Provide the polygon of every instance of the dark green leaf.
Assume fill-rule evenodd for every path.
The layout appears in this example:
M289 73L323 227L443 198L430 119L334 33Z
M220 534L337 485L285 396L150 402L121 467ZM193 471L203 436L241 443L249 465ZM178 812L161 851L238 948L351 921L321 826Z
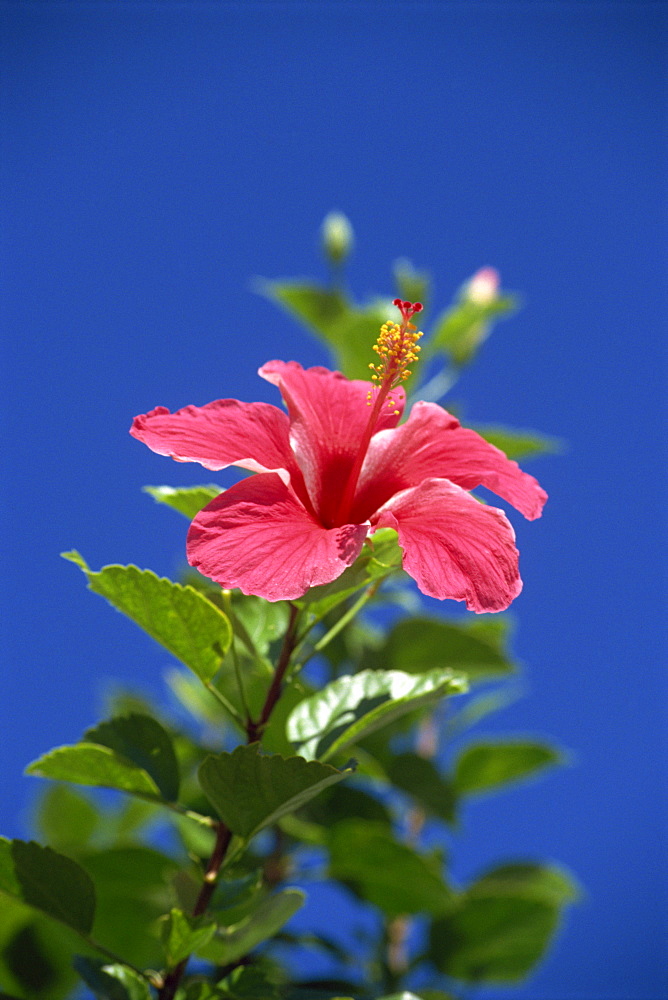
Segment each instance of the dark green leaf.
M222 657L229 647L232 639L232 632L228 618L207 599L190 586L182 586L166 579L159 578L149 570L140 570L134 566L109 565L96 572L90 571L79 553L67 553L65 557L77 563L87 576L90 589L104 597L117 609L129 617L180 660L205 682L210 682L220 668Z
M448 695L462 692L467 687L463 677L446 668L413 675L400 671L380 671L366 670L354 675L339 678L299 704L293 711L287 722L287 733L290 740L299 745L299 753L310 759L319 758L326 760L358 740L413 710L435 702Z
M236 968L217 985L222 995L227 1000L267 1000L279 1000L279 993L275 984L267 979L266 971L256 966L251 965Z
M159 722L150 716L135 713L126 717L118 717L102 723L84 733L84 741L108 747L118 755L128 759L148 773L157 786L163 798L168 801L176 801L179 793L179 769L171 737Z
M391 629L384 644L373 653L372 663L382 664L384 668L401 670L412 674L447 667L466 675L470 682L475 682L493 677L507 675L513 671L513 665L495 643L490 642L478 635L473 634L465 624L447 623L441 620L422 617L403 618Z
M451 823L455 822L456 814L457 796L451 785L439 772L432 761L413 753L404 753L390 759L388 767L388 775L394 785L410 795L430 814Z
M467 747L459 756L455 764L453 782L456 791L460 795L485 792L498 787L533 775L546 767L559 763L561 759L559 752L546 743L516 740L503 742L480 741Z
M160 800L159 789L148 773L129 760L118 755L108 748L95 743L82 743L56 748L30 764L26 769L26 774L96 787L107 787Z
M334 786L308 804L305 814L308 821L329 828L333 822L346 818L357 818L379 823L383 823L389 827L392 821L389 811L381 801L360 788L347 783Z
M543 454L558 453L562 451L564 447L563 442L556 438L530 431L521 431L500 426L477 426L473 427L481 436L501 450L511 459L516 461L537 456Z
M250 952L263 941L274 936L304 903L306 898L301 891L294 889L286 889L262 899L252 913L237 924L225 929L221 928L213 939L205 946L198 949L198 956L220 965L231 964Z
M164 504L178 511L191 520L212 500L221 493L222 489L218 486L211 484L191 487L147 486L143 487L144 492L149 493L157 503Z
M147 981L130 968L126 966L88 958L81 956L76 956L73 963L78 973L99 1000L151 1000L152 995Z
M330 766L298 757L284 758L278 755L264 756L259 753L257 747L241 745L232 752L207 757L199 769L199 778L201 786L223 821L233 832L247 841L265 827L277 822L283 816L296 810L324 789L348 776L351 770L340 771Z
M195 918L188 916L178 909L174 908L162 919L161 934L161 939L165 952L168 967L172 968L185 958L210 941L216 931L216 924L205 916Z
M89 934L92 928L95 910L95 893L93 884L85 871L72 860L36 843L13 840L11 849L15 878L20 890L20 898L29 905L85 935Z
M395 840L390 830L384 825L356 819L350 819L337 823L331 828L328 840L330 852L330 876L351 886L359 896L378 907L390 917L406 914L426 914L437 917L448 911L452 904L452 891L445 885L438 868L431 859L427 859L406 845Z
M101 816L91 800L65 785L53 784L45 791L40 800L36 819L39 832L55 849L80 848L88 843L98 827Z
M2 957L10 973L30 996L45 996L57 985L60 977L58 968L54 964L45 950L34 924L27 924L16 933L2 950Z
M13 897L21 898L21 888L15 874L13 857L12 856L12 842L8 839L4 837L0 837L0 891L7 893Z

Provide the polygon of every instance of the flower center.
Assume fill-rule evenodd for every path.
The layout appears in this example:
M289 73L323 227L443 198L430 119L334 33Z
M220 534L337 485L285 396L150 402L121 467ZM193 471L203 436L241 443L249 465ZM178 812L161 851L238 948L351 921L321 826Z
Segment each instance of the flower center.
M411 374L409 366L418 360L420 349L416 342L423 336L411 321L412 317L423 309L422 304L396 299L392 303L401 311L402 323L388 322L383 324L377 341L373 348L378 356L378 362L368 365L373 372L371 377L373 384L367 396L367 403L372 409L359 446L358 454L349 474L341 499L339 510L339 520L341 524L347 523L359 477L371 438L376 429L379 417L385 404L396 416L400 412L392 391L402 385Z

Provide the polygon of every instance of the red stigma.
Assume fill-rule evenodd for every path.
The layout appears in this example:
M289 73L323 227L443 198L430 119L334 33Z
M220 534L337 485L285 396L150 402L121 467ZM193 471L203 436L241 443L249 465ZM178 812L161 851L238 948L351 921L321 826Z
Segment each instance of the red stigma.
M409 301L397 298L392 301L393 303L400 311L404 320L409 321L414 314L422 311L423 306L420 302L412 303Z

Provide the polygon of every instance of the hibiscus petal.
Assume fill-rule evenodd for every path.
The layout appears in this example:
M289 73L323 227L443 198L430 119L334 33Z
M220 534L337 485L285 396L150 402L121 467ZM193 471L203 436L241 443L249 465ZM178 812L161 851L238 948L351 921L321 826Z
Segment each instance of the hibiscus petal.
M271 601L297 599L312 586L328 583L337 578L358 556L370 525L350 525L328 530L314 519L276 473L266 473L243 480L216 498L195 517L188 534L187 551L189 563L225 588L239 588L246 594L253 594Z
M423 593L439 599L465 600L468 608L476 612L496 612L506 609L522 588L518 567L518 556L512 527L502 511L482 504L460 487L446 480L431 478L414 488L402 491L389 501L373 519L374 527L391 527L397 530L399 543L404 552L403 567L415 580Z
M359 380L349 380L339 373L320 367L305 369L295 362L270 361L258 371L261 376L278 386L288 408L291 422L290 439L314 505L324 523L335 523L340 500L351 469L363 444L370 417L370 408L366 400L372 383ZM396 405L391 408L385 407L376 424L375 431L396 426L403 410L405 394L402 388L392 392Z
M416 402L407 422L398 428L381 432L372 438L360 478L352 516L356 520L364 511L367 516L400 490L414 486L429 477L446 478L468 491L483 485L510 503L528 519L540 517L547 496L534 477L522 471L516 463L474 431L461 427L459 421L441 407L432 403Z
M234 465L253 471L284 469L291 473L297 468L289 442L289 419L281 409L265 403L245 403L230 398L213 402L201 407L188 406L173 413L162 406L135 418L130 433L156 452L184 462L194 461L211 470L219 470Z

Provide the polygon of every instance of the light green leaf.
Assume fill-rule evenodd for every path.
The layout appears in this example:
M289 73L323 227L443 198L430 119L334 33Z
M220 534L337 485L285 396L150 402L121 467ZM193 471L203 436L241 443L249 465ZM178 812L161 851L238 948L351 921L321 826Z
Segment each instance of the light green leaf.
M441 314L438 318L426 349L430 355L438 351L444 351L450 355L455 364L462 365L471 361L484 340L488 337L493 322L516 311L518 303L514 296L500 296L485 304L475 302L464 298Z
M11 844L11 858L13 862L14 880L4 872L3 887L32 907L85 935L89 934L92 928L95 910L95 893L93 884L87 873L71 859L37 843L13 840ZM3 867L7 864L5 855ZM18 887L18 893L11 891Z
M222 492L221 487L212 484L191 487L147 486L143 487L143 491L149 494L158 503L164 504L178 511L191 521L212 500Z
M189 917L177 908L173 908L168 915L162 918L162 923L160 935L165 952L168 967L172 968L185 958L210 941L216 930L216 924L205 916L197 918Z
M75 956L73 964L78 973L94 994L98 1000L151 1000L152 996L148 982L132 969L124 965L116 964L80 956Z
M457 794L483 793L508 783L528 777L549 766L561 763L561 754L549 744L530 741L515 740L502 742L481 741L470 745L459 756L454 767L453 782Z
M107 747L94 743L81 742L77 744L55 748L26 767L26 774L95 787L107 787L148 797L157 800L161 799L159 790L154 780L146 771L129 760L120 756Z
M360 897L377 906L390 918L404 914L425 914L438 918L452 907L452 892L445 884L435 863L394 838L392 832L384 825L356 819L337 822L330 830L328 841L330 853L330 876L351 886Z
M339 678L299 704L288 717L287 732L290 740L299 745L299 752L306 758L327 760L353 743L411 711L435 702L448 695L460 693L466 689L466 679L449 669L437 669L425 673L413 675L398 670L382 671L365 670L355 675Z
M84 733L84 741L101 745L107 747L120 757L127 759L150 775L165 800L173 802L178 799L179 789L179 767L171 737L157 720L144 714L133 713L125 717L118 717L100 724Z
M500 426L475 426L474 428L481 436L501 450L512 460L518 461L544 454L555 454L564 450L564 443L557 438L545 435L532 431L522 431Z
M406 258L398 258L393 265L393 271L396 285L400 297L413 303L420 302L426 307L431 283L430 275L426 272L417 271L410 260Z
M352 304L338 291L324 288L305 281L297 282L284 281L278 282L258 281L255 286L259 292L280 305L323 339L334 352L338 367L348 378L369 380L369 364L373 359L372 348L379 334L380 326L388 319L394 319L398 315L389 300L380 300L361 307Z
M40 799L36 819L38 829L43 838L55 849L80 848L88 844L99 825L101 818L100 814L91 800L68 786L60 784L50 785Z
M274 936L295 913L299 910L306 900L305 893L295 889L286 889L263 898L254 911L237 924L225 929L219 929L215 937L206 945L198 949L198 956L219 965L231 964L250 952L262 942Z
M164 578L159 578L149 570L140 570L134 566L109 565L97 572L91 571L77 553L68 553L65 557L77 563L87 576L90 589L104 597L117 609L130 618L194 672L205 683L211 681L220 668L222 658L229 648L232 638L232 631L227 616L191 586L182 586Z
M524 862L505 863L488 871L469 887L467 893L470 898L514 895L537 900L559 906L577 901L581 895L579 887L570 874L553 865Z
M392 628L382 646L370 654L369 664L416 674L439 668L449 668L463 674L473 683L513 672L514 667L505 654L496 645L471 632L466 624L461 624L423 617L409 617L401 620Z
M247 841L262 829L277 822L281 817L298 809L325 788L345 778L351 773L351 769L339 770L327 765L297 757L284 758L278 755L265 756L260 754L256 746L241 745L232 752L207 757L199 769L200 785L223 821L231 831Z

